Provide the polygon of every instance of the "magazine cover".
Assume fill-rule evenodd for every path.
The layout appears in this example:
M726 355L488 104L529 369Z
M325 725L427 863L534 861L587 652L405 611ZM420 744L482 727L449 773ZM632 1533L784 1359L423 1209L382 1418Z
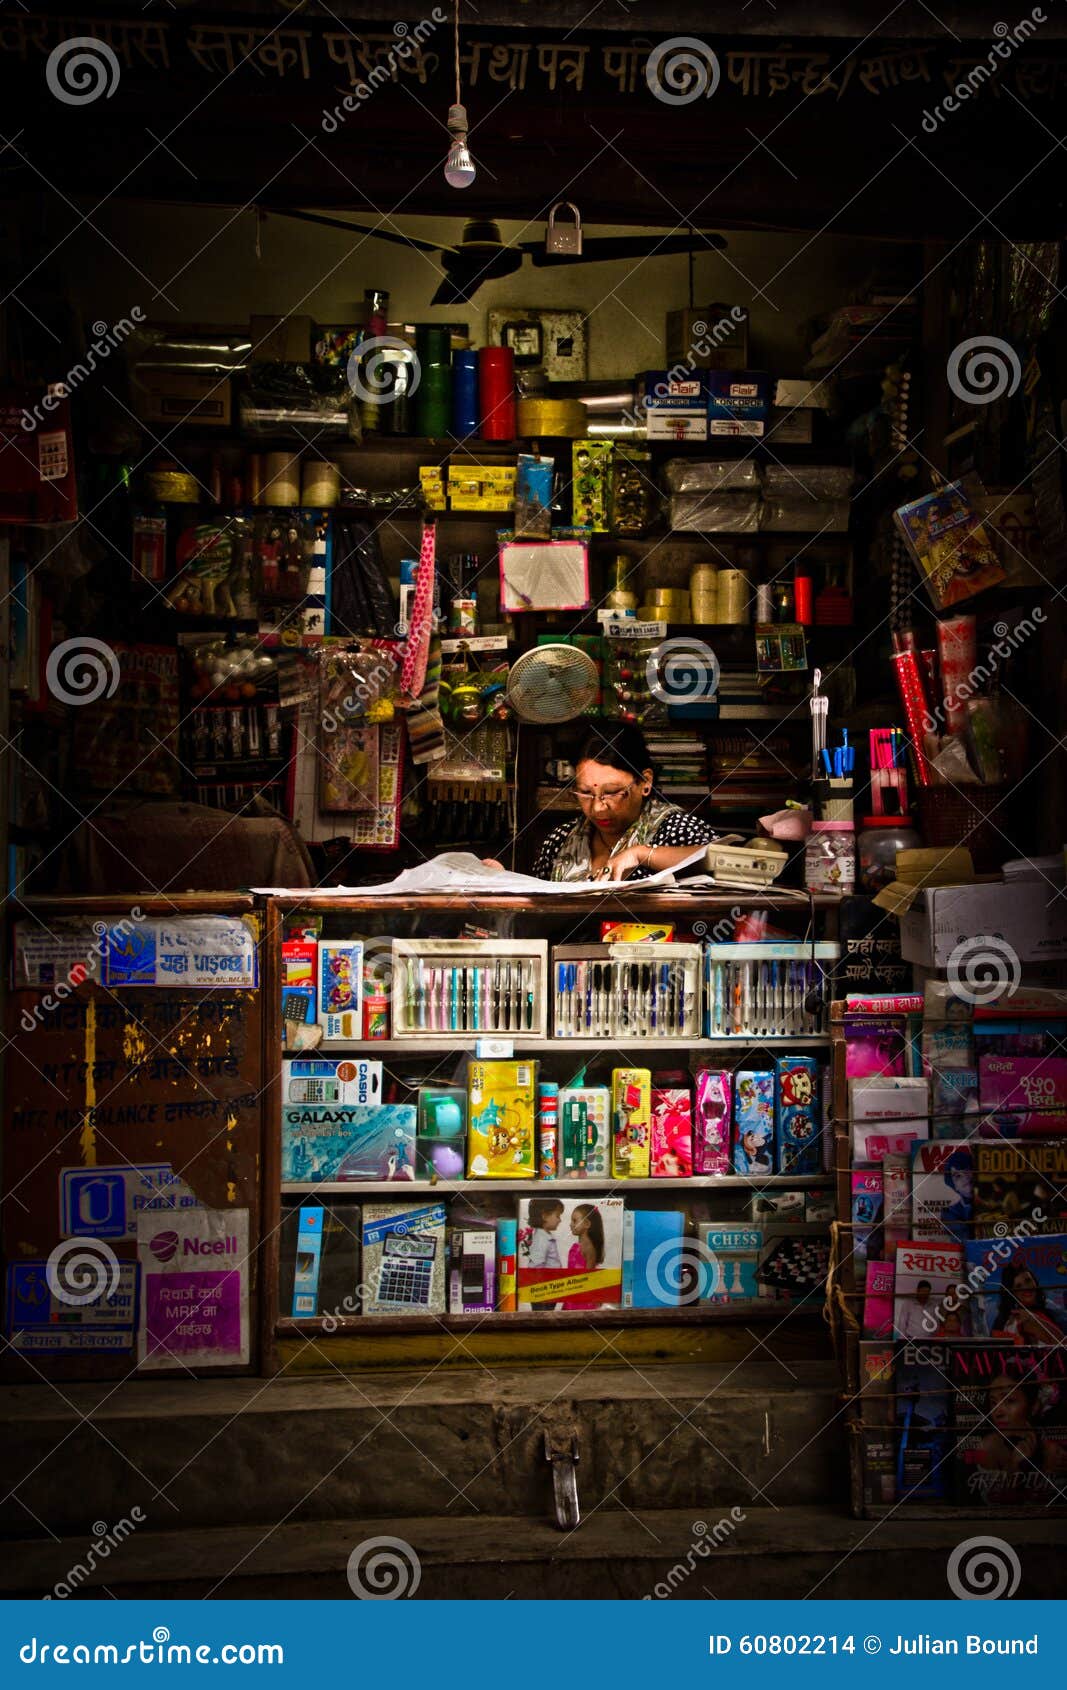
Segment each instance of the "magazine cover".
M972 1145L964 1140L943 1139L917 1143L911 1149L912 1236L917 1239L946 1239L960 1244L970 1242L974 1173Z
M624 1199L599 1196L595 1201L554 1197L522 1198L518 1206L518 1296L520 1309L585 1309L616 1305L621 1303Z
M882 1158L883 1185L883 1236L884 1254L888 1257L892 1255L897 1245L905 1241L911 1234L911 1153L887 1154Z
M971 1240L966 1247L971 1336L1010 1339L1021 1344L1062 1344L1067 1330L1067 1233L1031 1237Z
M865 1453L864 1472L864 1500L867 1505L892 1504L897 1500L896 1463L897 1434L894 1425L894 1351L892 1343L861 1342L859 1349L859 1375L862 1436Z
M880 1227L883 1211L883 1172L881 1166L864 1167L855 1166L851 1175L851 1209L854 1264L860 1278L869 1254L877 1252L879 1241L876 1237L872 1246L872 1238Z
M975 1175L974 1214L974 1237L995 1237L998 1224L1012 1229L1025 1218L1037 1232L1067 1232L1067 1144L1034 1142L1023 1145L993 1141L976 1141L973 1148Z
M953 1347L950 1370L955 1393L954 1408L958 1439L954 1462L954 1495L956 1502L995 1508L1046 1504L1060 1500L1067 1482L1067 1348L1034 1347L1025 1343L973 1344Z
M897 1337L920 1341L961 1335L963 1326L958 1289L963 1270L964 1252L960 1245L908 1239L897 1247L894 1298L894 1332Z
M899 1432L896 1473L898 1499L902 1501L945 1499L951 1490L953 1392L949 1368L953 1345L932 1343L906 1344L898 1348L896 1375L896 1415Z
M1003 1138L1054 1136L1067 1134L1067 1057L984 1056L978 1061L980 1105L983 1111L992 1115L996 1132Z
M891 1260L873 1260L868 1262L864 1293L863 1316L862 1326L864 1337L883 1339L891 1337L893 1332L894 1314L895 1263Z

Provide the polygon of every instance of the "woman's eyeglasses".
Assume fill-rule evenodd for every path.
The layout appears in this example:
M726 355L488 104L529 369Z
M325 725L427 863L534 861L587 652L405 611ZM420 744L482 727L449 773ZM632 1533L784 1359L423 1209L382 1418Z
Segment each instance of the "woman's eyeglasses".
M603 803L609 807L613 807L620 803L632 790L635 783L631 781L625 787L606 789L596 792L578 788L574 789L575 795L580 803L587 804Z

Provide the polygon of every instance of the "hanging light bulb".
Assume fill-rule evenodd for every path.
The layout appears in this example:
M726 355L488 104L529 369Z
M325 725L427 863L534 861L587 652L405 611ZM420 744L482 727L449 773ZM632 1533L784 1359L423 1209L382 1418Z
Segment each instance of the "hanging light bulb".
M468 117L462 102L459 30L459 0L454 0L453 17L454 68L455 72L455 99L449 110L447 127L452 139L444 169L445 181L453 188L462 189L469 187L475 180L476 170L468 149Z
M444 169L445 180L452 188L461 189L469 187L475 180L476 170L467 146L468 120L464 105L457 103L450 107L447 124L452 140Z

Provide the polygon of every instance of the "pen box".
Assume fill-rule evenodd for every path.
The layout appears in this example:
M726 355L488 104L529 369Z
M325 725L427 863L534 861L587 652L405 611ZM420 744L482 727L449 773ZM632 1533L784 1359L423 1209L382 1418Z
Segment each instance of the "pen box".
M457 1034L545 1038L547 1031L546 992L548 946L545 940L513 939L394 939L392 943L393 982L392 1015L393 1037L432 1043L455 1043Z
M557 1038L610 1039L634 1037L689 1041L699 1036L701 945L681 942L599 943L555 945L552 952L553 1036Z
M708 1038L816 1036L827 1031L828 993L822 990L823 1005L814 1013L804 1007L808 992L822 989L841 951L837 942L756 941L747 943L708 944L706 955L705 998L705 1033Z
M468 1175L473 1178L517 1178L534 1177L537 1168L535 1135L537 1062L473 1060L469 1066Z
M695 1130L693 1148L693 1173L699 1175L729 1174L730 1170L730 1135L733 1074L730 1070L702 1070L696 1075Z
M775 1171L774 1114L775 1077L773 1072L739 1070L735 1076L733 1144L734 1171L738 1174L752 1176L768 1175Z
M781 1056L775 1060L776 1082L776 1135L777 1171L781 1174L802 1174L818 1173L822 1165L822 1118L820 1105L818 1063L812 1056Z
M653 1086L651 1094L651 1175L657 1178L687 1177L693 1174L693 1104L689 1087L669 1087Z
M612 1071L612 1104L613 1122L612 1175L616 1178L648 1178L650 1174L651 1093L651 1074L648 1069L618 1068Z

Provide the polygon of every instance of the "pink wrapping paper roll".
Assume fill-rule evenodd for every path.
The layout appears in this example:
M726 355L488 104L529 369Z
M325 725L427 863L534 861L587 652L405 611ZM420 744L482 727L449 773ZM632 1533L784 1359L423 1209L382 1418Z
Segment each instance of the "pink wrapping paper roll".
M976 663L976 616L964 614L939 621L937 625L937 635L946 728L950 732L961 732L967 725L966 697L960 698L960 688L973 673Z
M924 722L927 716L927 706L922 681L919 656L913 651L893 653L891 659L905 716L917 781L922 786L931 785L931 769L924 750Z

